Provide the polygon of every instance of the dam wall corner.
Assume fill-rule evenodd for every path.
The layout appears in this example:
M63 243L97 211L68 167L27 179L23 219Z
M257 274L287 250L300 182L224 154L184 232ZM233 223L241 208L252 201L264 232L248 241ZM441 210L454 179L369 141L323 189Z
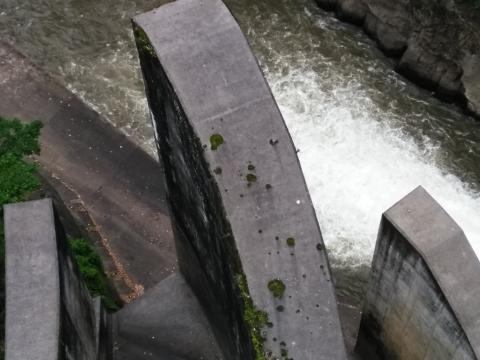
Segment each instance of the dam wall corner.
M401 360L414 359L479 359L480 350L480 263L463 232L442 207L420 186L383 214L372 265L370 279L362 316L356 349L365 359L397 359Z
M180 0L134 18L133 26L160 157L164 166L168 188L170 209L181 271L205 310L225 358L235 360L282 358L328 360L345 359L346 355L327 254L293 143L270 90L243 34L230 12L220 0Z

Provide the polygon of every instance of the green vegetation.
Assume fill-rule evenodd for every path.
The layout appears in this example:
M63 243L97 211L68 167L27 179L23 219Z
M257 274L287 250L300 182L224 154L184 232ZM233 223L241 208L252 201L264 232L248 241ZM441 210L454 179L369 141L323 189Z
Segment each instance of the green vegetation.
M249 183L256 182L257 180L257 179L256 175L252 174L247 174L246 177L247 182Z
M110 311L115 311L119 309L119 305L116 300L109 286L108 281L105 275L100 257L92 248L86 240L82 239L70 239L69 244L74 258L78 266L80 272L88 288L90 293L93 297L100 296L105 307Z
M222 135L218 134L214 134L210 136L210 138L211 150L215 151L216 150L224 143L224 139L223 139Z
M155 51L148 37L144 31L140 27L136 26L134 26L134 33L138 49L147 53L151 56L156 58L157 56Z
M295 245L295 239L292 237L290 237L286 239L286 242L289 247L294 247Z
M243 300L244 310L244 319L249 329L251 339L255 354L255 360L266 360L263 345L264 340L261 334L261 330L266 326L270 326L272 325L269 321L267 313L256 308L251 299L246 278L244 274L238 274L236 280Z
M5 276L4 272L5 264L5 250L3 220L3 205L20 201L27 199L32 192L39 188L40 182L36 176L36 165L25 162L24 157L30 155L39 153L40 149L38 139L42 125L39 121L35 121L30 124L23 124L16 120L10 120L0 117L0 269L2 269L0 280L0 315L2 320L0 322L0 359L4 360L4 337L5 297Z
M268 289L272 292L273 296L277 298L281 298L283 295L285 291L286 287L284 283L279 279L274 279L268 282Z

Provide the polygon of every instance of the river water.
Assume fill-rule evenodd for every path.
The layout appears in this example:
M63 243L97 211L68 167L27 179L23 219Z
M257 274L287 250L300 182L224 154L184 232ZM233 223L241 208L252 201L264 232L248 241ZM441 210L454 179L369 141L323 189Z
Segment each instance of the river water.
M476 252L480 255L480 122L466 116L456 107L444 104L395 73L392 64L358 28L338 22L331 14L318 9L313 0L226 0L249 40L271 87L295 143L334 269L339 294L355 304L359 303L373 252L381 213L417 186L422 185L440 202L464 230ZM153 137L129 21L131 16L156 7L165 2L160 0L105 0L89 1L67 0L0 0L0 34L66 85L151 154L154 154Z

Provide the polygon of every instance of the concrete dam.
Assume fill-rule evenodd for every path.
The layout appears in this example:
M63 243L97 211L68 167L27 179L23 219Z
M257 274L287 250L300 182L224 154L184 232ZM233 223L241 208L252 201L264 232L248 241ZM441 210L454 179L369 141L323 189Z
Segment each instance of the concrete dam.
M156 282L154 275L147 290L118 313L106 314L97 301L89 299L68 254L61 226L49 200L6 206L5 211L7 254L7 322L6 359L51 359L57 348L61 349L55 358L90 359L339 359L354 358L375 359L476 359L478 355L478 282L479 262L463 231L425 190L419 187L383 214L355 350L346 346L327 251L292 139L261 70L238 24L222 2L214 0L181 0L133 18L133 26L161 165L166 179L167 199L180 272ZM18 334L25 334L31 323L17 320L25 317L27 308L35 318L40 298L55 315L44 313L50 323L37 318L39 324L45 324L45 332L33 331L31 347L22 346ZM36 242L40 237L45 243L37 248L26 248L23 242ZM38 266L36 259L49 257L49 267ZM52 281L50 291L43 284L45 277ZM18 306L21 298L30 298L24 307ZM16 281L20 273L24 273L25 281ZM42 345L46 355L39 358Z

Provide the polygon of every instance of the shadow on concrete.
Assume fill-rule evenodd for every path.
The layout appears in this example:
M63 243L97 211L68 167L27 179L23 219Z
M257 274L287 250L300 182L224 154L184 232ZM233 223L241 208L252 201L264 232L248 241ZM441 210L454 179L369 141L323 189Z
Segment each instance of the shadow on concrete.
M223 358L218 347L207 319L195 296L181 274L175 273L152 288L142 297L115 314L114 319L114 360L138 360L151 359L174 360L214 360Z

